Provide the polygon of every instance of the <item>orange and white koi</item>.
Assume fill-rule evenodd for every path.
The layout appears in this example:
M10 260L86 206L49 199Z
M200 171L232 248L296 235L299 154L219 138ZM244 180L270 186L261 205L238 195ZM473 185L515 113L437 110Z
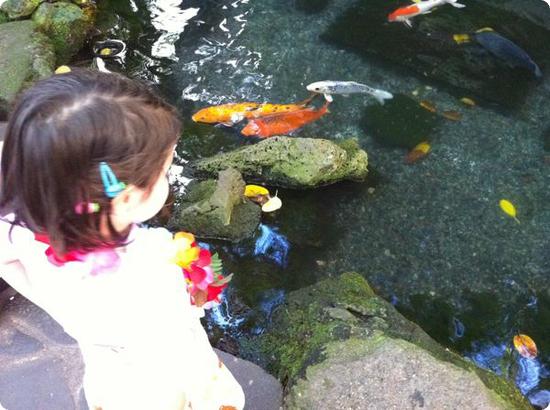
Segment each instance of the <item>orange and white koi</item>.
M298 111L304 109L315 96L314 94L306 100L293 104L282 104L260 103L247 102L239 103L231 103L208 107L200 110L192 116L192 120L196 122L207 123L220 123L231 126L245 119L259 118L278 113L285 113Z
M457 2L459 0L426 0L422 1L418 1L413 4L403 7L397 9L388 15L388 22L404 22L407 26L412 27L410 19L418 15L431 13L432 9L447 3L457 8L462 8L466 5Z
M241 133L246 136L256 136L262 138L267 138L276 135L285 135L305 125L318 119L330 111L328 111L329 100L322 107L316 110L312 108L305 108L299 111L275 114L261 118L253 119L249 120L248 124L242 129Z

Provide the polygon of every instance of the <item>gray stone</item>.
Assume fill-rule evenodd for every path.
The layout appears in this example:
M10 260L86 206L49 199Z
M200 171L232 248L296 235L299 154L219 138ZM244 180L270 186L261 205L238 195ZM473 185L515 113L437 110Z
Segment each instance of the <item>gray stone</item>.
M0 71L2 75L0 79L0 121L5 120L11 104L19 91L33 82L52 74L55 63L55 55L52 47L47 38L37 30L35 24L30 20L5 23L0 25Z
M199 160L190 165L201 175L214 175L221 170L230 167L239 170L247 182L257 182L276 186L292 188L311 188L334 183L341 180L348 180L361 181L366 178L368 161L367 153L359 148L355 140L346 140L339 143L323 139L317 139L286 137L272 137L253 145L246 146L234 151Z
M315 285L290 293L285 304L274 313L271 326L259 337L241 340L241 352L264 359L264 365L285 382L286 404L288 409L416 409L529 409L530 405L511 382L480 368L438 344L419 327L402 316L391 304L376 296L363 277L355 273L347 273L337 277L324 280Z
M223 239L235 242L251 237L259 224L261 212L260 207L247 199L244 195L245 184L239 172L234 169L227 169L219 173L218 182L211 180L201 182L189 187L189 191L181 201L180 211L175 213L175 218L170 222L171 228L193 232L197 237Z

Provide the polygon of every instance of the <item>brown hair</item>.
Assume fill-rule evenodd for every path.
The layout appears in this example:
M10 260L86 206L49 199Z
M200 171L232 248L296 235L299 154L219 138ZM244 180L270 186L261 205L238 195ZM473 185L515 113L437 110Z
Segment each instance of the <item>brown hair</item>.
M149 191L160 175L165 161L181 132L181 124L175 109L156 95L146 86L119 75L75 68L70 73L53 76L37 83L19 98L9 118L1 160L0 215L15 214L14 224L22 225L36 232L47 234L54 249L60 254L74 249L87 251L106 246L119 246L125 243L129 232L116 232L109 219L111 200L105 195L98 164L104 160L112 169L119 180ZM100 212L91 214L77 214L74 207L81 202L100 204ZM107 219L111 236L105 239L100 232L101 221Z

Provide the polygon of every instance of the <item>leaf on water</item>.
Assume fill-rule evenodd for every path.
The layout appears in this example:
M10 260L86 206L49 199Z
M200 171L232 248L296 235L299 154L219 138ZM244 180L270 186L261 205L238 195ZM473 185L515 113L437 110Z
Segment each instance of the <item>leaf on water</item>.
M412 164L419 160L423 158L428 154L431 149L431 148L430 144L426 141L424 141L415 146L405 157L404 162L407 164Z
M460 112L456 111L444 111L443 113L442 111L442 116L448 119L453 121L457 121L461 119L462 118L462 114Z
M501 199L499 203L500 207L501 207L502 211L511 217L519 223L520 223L516 216L517 214L515 206L509 201L505 199Z
M437 110L434 104L426 100L422 100L420 103L420 106L429 111L435 113Z
M269 195L269 191L264 187L257 185L246 185L244 195L250 198L251 197L255 197L261 195Z
M460 99L460 100L464 105L472 107L476 105L475 101L467 97L464 97Z
M537 356L538 352L535 342L528 336L523 334L519 334L514 336L513 340L514 346L520 355L524 357L533 359Z

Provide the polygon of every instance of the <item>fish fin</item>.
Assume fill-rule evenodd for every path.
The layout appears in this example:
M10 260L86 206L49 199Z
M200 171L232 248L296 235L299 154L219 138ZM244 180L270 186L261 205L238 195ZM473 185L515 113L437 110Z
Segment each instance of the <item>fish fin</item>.
M308 97L302 101L296 103L296 105L305 106L309 104L315 97L319 95L318 93L311 92L309 97Z
M457 0L447 0L447 4L448 3L452 6L458 8L463 8L467 6L463 4L457 2Z
M409 19L405 19L404 21L403 19L403 23L409 28L412 28L412 24L410 20Z
M329 103L333 101L333 97L329 94L324 94L324 97L328 104Z
M426 15L432 13L433 10L429 10L424 12L421 14Z
M223 123L219 123L219 124L224 126L227 127L233 127L234 125L234 123L232 122L221 122Z
M383 90L375 89L375 90L372 94L373 97L382 105L384 105L386 99L391 99L393 98L393 94Z
M467 43L471 41L471 37L467 34L453 34L452 39L458 44Z
M347 94L342 94L343 97L348 97L351 95Z

